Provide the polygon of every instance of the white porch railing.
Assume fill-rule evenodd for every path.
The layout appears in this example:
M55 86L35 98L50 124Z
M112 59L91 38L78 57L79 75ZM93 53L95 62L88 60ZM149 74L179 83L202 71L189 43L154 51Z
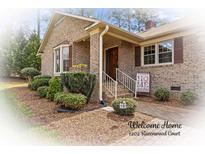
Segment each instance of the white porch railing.
M118 68L116 68L116 81L120 83L124 86L129 90L134 93L135 97L137 97L137 91L136 80L135 80L125 73L123 72Z
M113 79L107 74L103 71L103 84L106 89L115 97L116 100L117 96L117 83L118 85L117 81L116 81Z

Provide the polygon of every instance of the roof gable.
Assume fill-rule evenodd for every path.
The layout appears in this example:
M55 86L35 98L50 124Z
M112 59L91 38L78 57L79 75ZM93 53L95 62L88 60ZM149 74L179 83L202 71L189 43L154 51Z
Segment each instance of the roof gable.
M74 18L76 19L88 21L92 23L99 22L98 20L93 19L85 17L75 15L67 14L68 13L55 12L50 22L46 32L43 38L40 46L38 50L38 53L42 52L48 40L50 35L51 35L52 30L58 23L59 25L61 21L65 16Z

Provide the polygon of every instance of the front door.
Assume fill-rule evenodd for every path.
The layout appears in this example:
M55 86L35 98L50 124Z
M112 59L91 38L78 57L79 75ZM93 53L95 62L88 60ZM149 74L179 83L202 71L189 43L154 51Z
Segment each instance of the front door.
M111 48L106 50L106 73L111 77L114 79L116 79L116 68L118 68L118 47L114 47L116 48Z

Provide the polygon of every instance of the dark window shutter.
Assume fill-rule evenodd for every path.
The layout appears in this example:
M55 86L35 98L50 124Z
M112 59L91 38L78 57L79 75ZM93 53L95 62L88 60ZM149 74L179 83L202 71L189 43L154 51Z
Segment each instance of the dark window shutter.
M72 67L72 45L70 45L69 48L69 67Z
M175 64L182 63L183 63L183 37L178 37L174 39L174 62Z
M135 66L141 66L141 48L142 47L139 46L135 47Z

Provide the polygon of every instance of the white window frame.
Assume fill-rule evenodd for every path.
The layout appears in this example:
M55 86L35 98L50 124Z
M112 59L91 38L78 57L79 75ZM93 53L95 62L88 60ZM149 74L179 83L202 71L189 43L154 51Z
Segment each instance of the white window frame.
M54 51L53 50L54 54L54 62L53 60L54 64L54 68L53 72L54 70L54 75L57 76L58 76L62 73L65 73L69 71L63 71L63 49L64 47L68 47L68 52L70 52L69 49L70 44L65 44L67 45L60 45L56 47L53 49ZM60 72L56 72L56 49L57 49L60 48Z
M54 61L54 69L53 72L54 70L54 75L60 75L61 69L60 72L56 72L56 50L61 47L58 47L60 46L56 47L55 47L53 52L54 52L53 56L54 55L53 61L54 59L53 63ZM61 48L60 50L60 70L61 68Z
M159 42L146 45L141 47L141 56L142 54L141 59L141 66L145 67L154 66L169 65L173 65L174 63L174 40L172 39L170 40L166 40ZM172 62L163 63L159 63L159 44L164 42L168 42L166 41L171 41L172 43ZM155 64L144 64L144 48L148 46L153 46L151 45L155 45Z

